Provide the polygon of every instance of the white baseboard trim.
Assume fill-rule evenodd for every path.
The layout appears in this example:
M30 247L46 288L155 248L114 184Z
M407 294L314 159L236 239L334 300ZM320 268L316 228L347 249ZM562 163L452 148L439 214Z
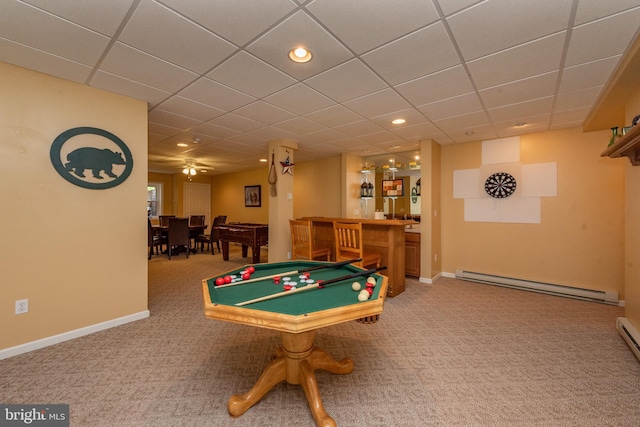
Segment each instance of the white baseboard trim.
M441 277L442 273L438 273L437 275L432 278L423 277L419 277L418 280L420 283L433 284L434 281Z
M456 278L456 277L455 273L445 272L443 272L441 273L443 277L450 278Z
M1 360L25 353L60 343L77 338L122 325L128 323L149 317L150 313L149 310L140 312L92 325L52 336L16 346L0 350L0 360Z

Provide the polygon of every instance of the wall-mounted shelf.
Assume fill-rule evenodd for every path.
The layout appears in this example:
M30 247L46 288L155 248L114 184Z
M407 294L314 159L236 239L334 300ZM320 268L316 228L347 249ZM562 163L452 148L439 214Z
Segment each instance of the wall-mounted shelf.
M609 157L613 158L624 157L628 157L633 166L640 166L640 125L639 125L632 128L630 132L620 138L612 145L605 150L601 155L603 157Z

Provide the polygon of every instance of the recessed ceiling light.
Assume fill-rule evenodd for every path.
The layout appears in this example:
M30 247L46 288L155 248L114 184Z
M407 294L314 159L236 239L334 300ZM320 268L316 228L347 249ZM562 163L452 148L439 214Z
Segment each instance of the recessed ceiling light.
M395 125L403 124L407 121L405 119L399 118L397 119L393 119L391 123Z
M465 132L465 135L470 136L474 134L476 132L472 131L467 131L469 132Z
M304 63L308 62L312 59L312 55L310 51L303 47L299 47L291 50L288 55L292 61L300 63Z
M517 122L515 126L518 127L523 127L528 123L523 122L519 122L518 124Z
M401 145L394 145L389 147L391 149L396 149L401 147Z
M178 142L177 146L182 147L186 147L189 145L186 143L181 143L183 142L179 143Z
M193 137L193 141L196 143L197 143L201 142L201 138L199 137Z
M268 160L266 158L262 158L258 160L261 162L266 163Z

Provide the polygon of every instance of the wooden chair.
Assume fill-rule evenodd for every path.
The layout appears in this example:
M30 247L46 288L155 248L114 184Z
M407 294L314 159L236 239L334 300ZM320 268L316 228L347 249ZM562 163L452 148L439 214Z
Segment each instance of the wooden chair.
M189 227L205 226L205 215L190 215L189 220ZM190 239L193 243L194 252L197 252L197 248L198 238L202 230L190 230ZM190 246L191 248L191 241Z
M331 256L331 249L326 247L314 247L313 241L312 224L311 220L289 220L291 233L292 253L292 259L297 260L295 259L313 260L321 257L329 261Z
M344 261L357 258L362 258L362 261L353 264L364 268L372 266L380 267L381 257L380 253L364 253L362 234L362 223L347 223L333 222L335 245L336 262Z
M161 215L157 218L159 218L159 226L164 227L168 227L169 223L169 218L174 218L177 216L173 215Z
M160 247L160 251L162 250L162 246L165 242L165 240L160 233L156 233L153 229L150 219L148 217L148 244L149 250L148 259L150 260L152 256L154 247L157 255L159 254L158 247Z
M205 215L191 215L189 219L189 225L192 226L201 226L205 225Z
M196 246L199 242L201 246L201 251L204 251L204 245L207 244L207 249L211 249L212 256L214 252L213 244L216 243L219 253L220 251L219 232L218 225L226 223L227 215L215 217L212 224L210 234L200 234L196 240Z
M171 259L173 249L181 246L185 246L186 254L188 259L190 250L189 222L188 218L177 218L169 218L169 223L167 236L168 258Z

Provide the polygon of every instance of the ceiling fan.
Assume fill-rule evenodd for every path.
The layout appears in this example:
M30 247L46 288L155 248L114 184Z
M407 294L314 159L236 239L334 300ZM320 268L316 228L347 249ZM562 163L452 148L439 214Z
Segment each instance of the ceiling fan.
M182 172L188 175L194 175L197 173L205 173L216 168L212 164L191 158L184 158L150 154L149 155L148 160L150 165L153 165L157 172L166 173L173 173ZM150 171L154 171L151 167L150 167Z

